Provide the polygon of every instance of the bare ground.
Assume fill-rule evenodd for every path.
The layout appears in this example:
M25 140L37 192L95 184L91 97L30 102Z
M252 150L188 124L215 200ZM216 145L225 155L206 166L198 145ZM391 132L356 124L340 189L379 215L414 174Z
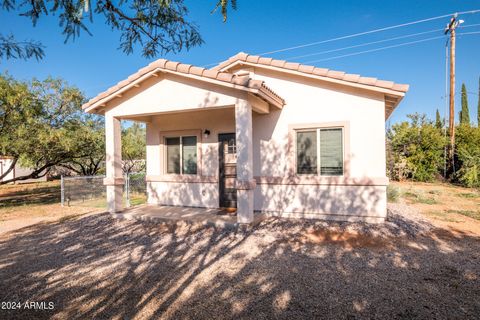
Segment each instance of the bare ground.
M95 208L91 207L67 207L69 206L62 207L60 204L60 181L29 183L13 185L4 185L0 186L0 234L38 224L53 222L60 220L70 219L78 215L83 215L95 213L104 212L104 208L99 207Z
M406 204L413 210L417 211L422 216L427 219L437 227L447 229L455 232L466 233L480 236L480 190L476 189L459 187L451 184L441 183L396 182L390 184L399 190L400 194L400 198L398 202Z
M400 203L390 206L390 219L385 225L349 224L269 219L254 229L236 232L184 225L167 226L116 220L105 214L76 217L72 219L32 226L0 236L0 301L37 301L54 302L54 310L0 310L0 318L31 319L110 319L203 319L274 318L287 319L322 318L343 319L347 318L370 319L477 319L480 312L480 236L472 232L436 225L434 220L426 218L411 206Z

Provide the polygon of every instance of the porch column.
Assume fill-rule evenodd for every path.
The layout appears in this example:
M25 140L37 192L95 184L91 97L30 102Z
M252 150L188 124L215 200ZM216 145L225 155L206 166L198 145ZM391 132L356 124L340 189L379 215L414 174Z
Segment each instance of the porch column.
M239 100L235 106L236 145L237 161L236 166L237 170L236 190L237 188L237 221L240 223L250 223L254 221L253 206L255 182L253 178L253 159L252 136L252 108L251 104L244 100Z
M106 185L108 211L111 213L119 212L123 210L122 202L124 181L122 169L121 142L121 121L107 113L105 116L106 152L106 177L104 180L104 185Z

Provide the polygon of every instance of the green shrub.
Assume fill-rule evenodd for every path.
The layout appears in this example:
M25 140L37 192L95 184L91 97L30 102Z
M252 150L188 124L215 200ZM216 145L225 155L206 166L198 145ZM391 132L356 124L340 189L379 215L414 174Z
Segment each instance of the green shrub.
M409 179L417 181L429 182L435 180L439 174L439 169L443 167L443 157L446 140L440 129L436 128L433 122L427 119L425 115L415 114L407 116L411 120L393 125L392 129L387 132L387 140L390 145L387 149L391 154L387 157L395 164L390 172L391 178L396 180Z
M387 132L387 174L391 180L410 180L428 182L438 179L443 174L445 162L444 155L445 148L449 143L449 139L445 137L444 132L424 115L418 114L407 115L410 120L395 124ZM455 167L450 166L452 161L448 160L447 167L448 179L459 183L464 186L480 188L480 126L475 127L464 124L456 127L455 156Z
M457 170L456 179L464 185L468 187L480 187L480 127L460 126L457 130L456 146L457 164Z

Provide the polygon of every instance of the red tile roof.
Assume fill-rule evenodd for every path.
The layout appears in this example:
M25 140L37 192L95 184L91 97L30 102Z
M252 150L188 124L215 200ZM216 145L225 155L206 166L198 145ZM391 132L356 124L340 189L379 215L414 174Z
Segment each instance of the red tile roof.
M315 75L344 81L354 83L397 91L403 93L408 92L409 85L405 84L397 84L393 82L376 79L377 78L364 77L354 74L348 74L344 72L326 69L308 65L280 60L255 55L251 55L241 52L212 68L212 70L224 71L228 69L228 67L237 62L243 62L263 66L268 66L297 71L302 73Z
M241 87L259 92L260 96L264 95L269 99L274 101L280 105L284 105L284 100L272 90L261 80L256 80L252 79L248 76L241 76L226 72L222 72L218 70L208 69L163 59L159 59L140 69L125 80L119 82L90 100L81 107L87 109L93 106L102 100L108 100L113 97L122 89L146 75L155 73L155 71L177 73L198 77L201 81L202 78L216 80L222 83Z

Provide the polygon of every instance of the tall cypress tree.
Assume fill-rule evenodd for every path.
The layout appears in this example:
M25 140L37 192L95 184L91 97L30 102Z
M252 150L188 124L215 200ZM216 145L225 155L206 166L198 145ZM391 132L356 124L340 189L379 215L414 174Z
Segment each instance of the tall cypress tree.
M464 83L462 84L461 93L461 103L460 122L461 125L468 125L470 124L469 111L467 93L466 87Z
M480 76L479 78L479 84L478 97L477 114L477 127L479 127L480 129Z
M440 114L438 109L436 109L436 119L435 124L436 128L441 129L443 126Z

